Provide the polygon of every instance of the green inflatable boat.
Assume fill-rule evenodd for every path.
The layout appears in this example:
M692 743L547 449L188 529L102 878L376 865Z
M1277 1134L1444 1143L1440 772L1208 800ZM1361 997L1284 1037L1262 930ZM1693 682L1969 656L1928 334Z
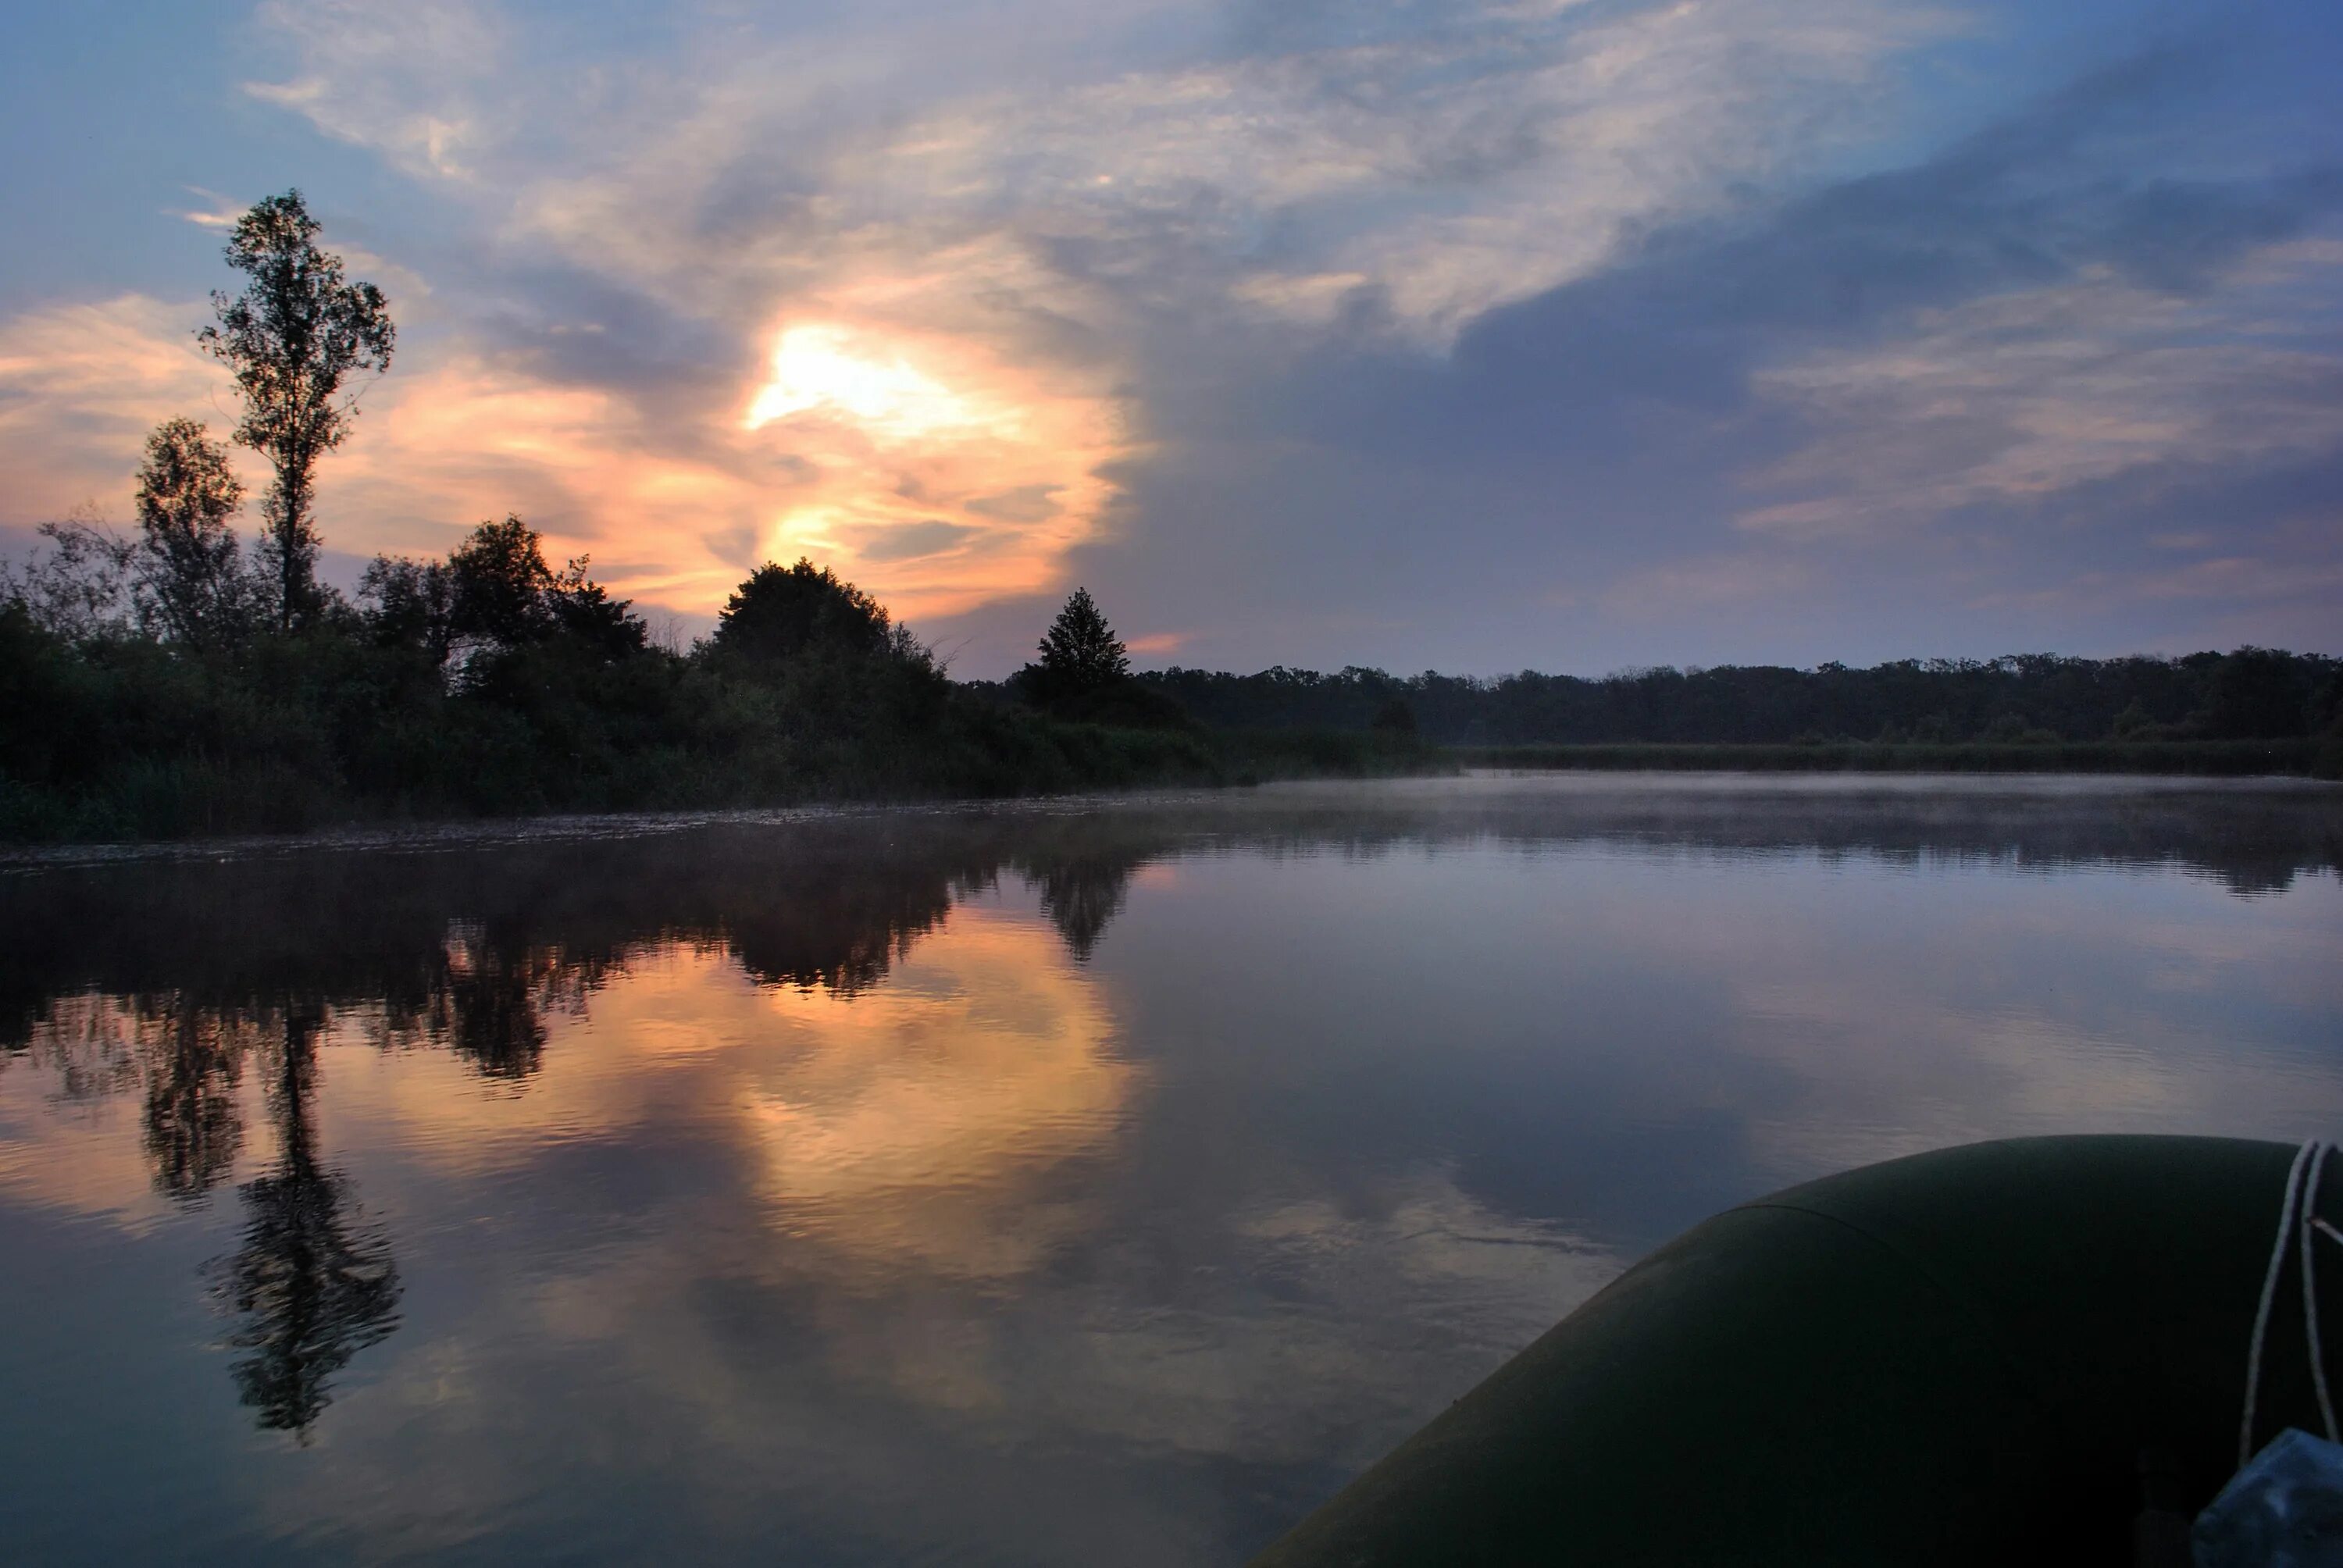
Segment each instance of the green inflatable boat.
M1257 1558L1262 1566L1492 1563L1653 1564L2128 1564L2155 1558L2237 1470L2253 1342L2261 1343L2252 1446L2290 1426L2323 1432L2311 1325L2343 1345L2343 1242L2301 1222L2311 1214L2343 1221L2343 1156L2324 1163L2289 1145L2201 1138L2099 1136L1985 1143L1890 1161L1786 1191L1716 1216L1642 1261ZM2311 1201L2281 1219L2298 1184Z

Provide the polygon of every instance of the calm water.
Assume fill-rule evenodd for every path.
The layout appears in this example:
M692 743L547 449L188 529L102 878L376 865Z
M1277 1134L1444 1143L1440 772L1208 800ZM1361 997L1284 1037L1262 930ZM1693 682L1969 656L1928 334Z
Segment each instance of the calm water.
M0 1557L21 1561L751 1558L798 1562L1226 1563L1263 1542L1645 1251L1715 1209L1795 1181L1900 1152L2006 1133L2123 1128L2301 1137L2343 1130L2343 791L2251 786L1497 778L1291 789L1100 807L561 830L0 870Z

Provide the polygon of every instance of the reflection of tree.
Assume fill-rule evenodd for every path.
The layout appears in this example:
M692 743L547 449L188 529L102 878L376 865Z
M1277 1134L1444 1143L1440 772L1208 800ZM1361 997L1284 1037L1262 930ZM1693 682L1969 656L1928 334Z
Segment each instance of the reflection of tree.
M527 962L508 964L491 953L480 966L452 976L445 994L454 1025L447 1037L453 1049L474 1062L485 1077L511 1080L524 1079L538 1070L548 1034L538 1005L537 976Z
M1121 910L1135 868L1131 859L1078 854L1066 859L1045 861L1032 872L1039 884L1043 909L1057 928L1070 952L1079 962L1087 960L1108 923Z
M242 1146L242 1126L236 1095L244 1042L216 1011L198 1009L176 997L159 1020L147 1065L144 1121L146 1146L157 1188L180 1201L199 1198L227 1175Z
M136 1016L129 999L82 991L53 995L27 1022L21 1040L8 1040L0 1065L20 1058L54 1074L60 1098L68 1101L93 1101L127 1091L138 1082L138 1041L131 1026Z
M618 966L610 957L576 957L558 946L533 942L512 933L492 933L471 922L455 922L424 967L419 990L402 990L385 996L386 1043L401 1047L425 1043L447 1048L468 1060L484 1077L499 1080L524 1081L540 1069L548 1039L546 1014L552 1010L582 1011L587 999Z
M395 1329L399 1286L386 1239L344 1212L347 1182L318 1161L312 1106L322 1008L287 1007L278 1078L271 1089L271 1111L278 1124L281 1154L274 1170L241 1189L248 1214L241 1249L227 1261L219 1292L225 1304L244 1320L229 1342L247 1353L232 1369L245 1403L255 1409L261 1427L306 1433L328 1403L329 1380L359 1351L385 1339Z
M697 879L679 904L690 916L669 928L719 936L756 980L851 995L877 984L918 940L940 926L960 897L991 881L1001 856L944 834L926 842L908 832L880 837L841 837L830 842L728 837L703 842L673 863L691 866Z

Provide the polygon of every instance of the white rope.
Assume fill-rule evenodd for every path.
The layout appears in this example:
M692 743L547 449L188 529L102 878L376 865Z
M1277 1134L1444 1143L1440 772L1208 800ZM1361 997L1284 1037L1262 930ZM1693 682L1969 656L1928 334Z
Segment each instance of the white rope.
M2247 1382L2240 1433L2238 1466L2241 1470L2251 1459L2256 1407L2268 1325L2284 1264L2287 1246L2294 1230L2298 1193L2304 1168L2318 1143L2316 1140L2305 1143L2298 1151L2287 1177L2280 1216L2250 1339Z
M2333 1146L2314 1141L2315 1151L2310 1161L2301 1199L2300 1258L2309 1363L2316 1394L2328 1441L2343 1441L2343 1432L2339 1432L2323 1363L2323 1350L2318 1309L2313 1251L2315 1214L2321 1169Z

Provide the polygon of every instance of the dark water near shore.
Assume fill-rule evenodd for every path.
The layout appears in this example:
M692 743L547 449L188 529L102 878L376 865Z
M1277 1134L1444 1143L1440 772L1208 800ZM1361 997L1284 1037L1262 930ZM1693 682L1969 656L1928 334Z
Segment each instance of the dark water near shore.
M1242 1558L1653 1245L1723 1205L1846 1165L1981 1137L2053 1131L2195 1131L2293 1139L2343 1131L2343 797L2330 788L2113 781L1562 777L1311 787L1082 807L555 828L19 866L0 874L0 1555L25 1562L375 1560L1207 1563Z

